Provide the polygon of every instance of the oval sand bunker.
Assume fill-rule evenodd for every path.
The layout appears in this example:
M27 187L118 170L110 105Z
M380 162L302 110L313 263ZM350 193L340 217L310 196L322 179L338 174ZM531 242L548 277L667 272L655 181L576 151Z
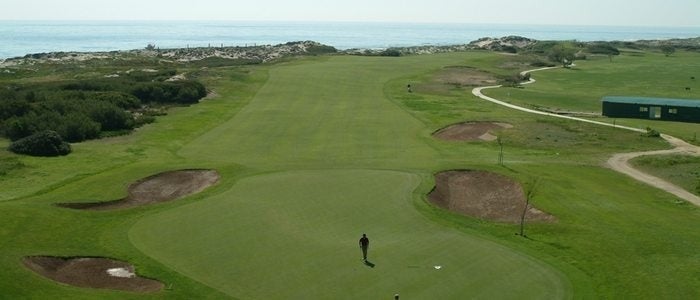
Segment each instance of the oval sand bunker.
M519 223L521 215L525 206L525 197L521 185L515 181L505 176L489 172L488 171L448 171L435 174L436 188L428 195L429 201L442 208L465 215L498 222ZM541 221L548 222L555 221L554 217L538 210L530 205L526 215L526 221Z
M498 138L489 131L500 129L511 128L514 126L506 123L490 122L466 122L464 123L454 124L439 130L433 134L438 139L450 141L474 141L479 140L488 141L492 141Z
M128 189L128 196L123 199L105 202L87 203L62 203L57 205L64 207L78 209L100 210L121 209L174 200L180 198L193 194L198 193L218 182L220 175L215 170L180 170L166 172L147 177L136 182L130 185Z
M144 293L160 291L164 286L162 282L137 276L134 272L134 267L124 262L103 258L66 258L43 256L32 256L23 258L24 265L33 271L52 280L66 284L79 287L88 288L109 289Z

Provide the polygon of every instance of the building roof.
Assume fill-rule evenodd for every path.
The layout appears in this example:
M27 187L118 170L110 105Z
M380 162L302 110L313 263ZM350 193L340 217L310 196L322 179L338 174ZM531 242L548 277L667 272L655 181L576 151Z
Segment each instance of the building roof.
M688 99L679 99L661 98L639 97L631 97L611 96L603 97L602 102L617 103L629 104L650 105L666 106L685 107L700 108L700 100Z

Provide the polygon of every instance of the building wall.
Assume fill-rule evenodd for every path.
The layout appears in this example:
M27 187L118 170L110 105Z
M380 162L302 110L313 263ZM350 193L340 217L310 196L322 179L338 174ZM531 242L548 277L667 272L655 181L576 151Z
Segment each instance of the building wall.
M663 105L632 104L608 102L603 102L603 115L608 117L619 118L628 118L651 119L675 121L688 122L695 122L700 123L700 108L667 106ZM661 110L657 113L656 108Z

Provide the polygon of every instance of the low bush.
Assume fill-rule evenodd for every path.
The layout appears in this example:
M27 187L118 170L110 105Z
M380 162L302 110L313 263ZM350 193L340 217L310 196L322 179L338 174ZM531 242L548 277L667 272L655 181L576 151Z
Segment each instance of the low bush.
M380 56L394 57L398 57L401 56L401 52L399 50L395 49L387 49L379 53Z
M71 152L71 148L69 144L63 140L59 134L54 131L46 130L18 140L14 142L10 145L9 150L18 154L24 154L34 156L43 156L48 157L66 155Z
M314 45L307 47L306 51L310 54L315 55L328 54L337 52L337 49L331 46L323 45Z
M641 135L648 137L661 137L660 132L650 127L647 127L646 129L646 133L644 133Z

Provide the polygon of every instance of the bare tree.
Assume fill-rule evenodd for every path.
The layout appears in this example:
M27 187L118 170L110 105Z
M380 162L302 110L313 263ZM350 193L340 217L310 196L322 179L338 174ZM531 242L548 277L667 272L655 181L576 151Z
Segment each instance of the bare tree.
M499 165L503 166L503 142L501 136L499 136L501 135L497 136L497 143L499 144L500 152L499 150L498 163Z
M525 237L524 230L525 221L526 215L529 209L530 202L535 195L539 184L539 176L529 182L525 187L525 205L522 212L520 220L520 230L519 235Z

